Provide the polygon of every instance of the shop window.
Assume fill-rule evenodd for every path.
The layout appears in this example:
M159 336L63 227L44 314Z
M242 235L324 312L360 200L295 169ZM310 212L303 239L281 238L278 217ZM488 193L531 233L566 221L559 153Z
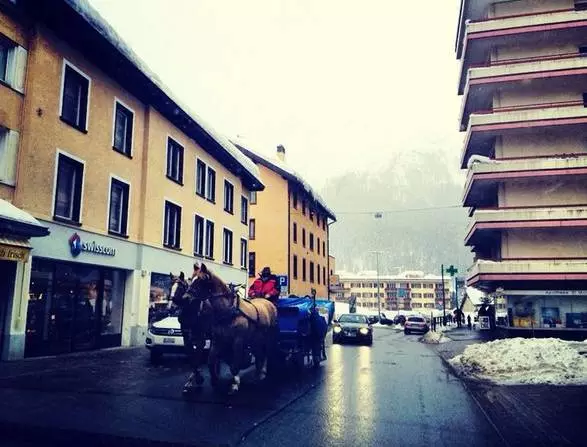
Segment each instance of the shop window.
M202 197L205 197L206 191L206 164L201 160L197 158L196 165L196 194Z
M0 183L11 185L15 185L16 181L16 168L18 147L19 133L0 126Z
M181 220L181 207L169 201L165 201L164 230L164 239L163 243L165 247L176 249L180 250Z
M249 257L248 271L248 275L251 279L252 278L256 276L256 256L255 252L249 252L248 258Z
M75 128L83 132L87 132L87 121L89 109L89 104L90 78L81 71L69 63L64 61L62 87L61 120Z
M293 255L292 267L293 273L293 278L296 279L298 278L298 259L297 255Z
M249 224L249 239L253 240L255 239L256 231L256 220L254 219L250 219Z
M117 151L129 157L132 155L133 128L134 120L134 114L130 109L117 100L115 102L115 118L113 136L113 148Z
M183 171L184 149L180 144L171 138L168 138L167 147L167 167L166 172L167 178L173 181L182 185L183 183Z
M109 232L118 235L126 236L127 234L129 202L129 197L130 185L120 180L112 178L110 188L109 224Z
M3 83L22 93L24 92L24 83L27 59L27 50L4 38L0 38L0 83Z
M232 265L233 257L233 233L231 230L224 228L223 233L223 262L226 264Z
M215 203L216 181L216 171L208 166L207 169L207 178L206 197L209 202Z
M79 223L81 216L82 189L84 170L84 164L67 156L63 153L59 153L57 161L57 173L55 199L54 214L54 218Z
M241 239L240 241L241 255L241 268L246 270L247 266L247 256L248 258L247 240L245 239Z
M205 223L204 218L198 215L195 215L194 228L194 249L193 253L197 256L203 256L204 250L204 245Z
M245 224L246 225L248 221L248 200L245 196L241 196L241 223Z
M232 215L234 212L234 187L229 181L225 179L224 182L224 210Z
M210 221L211 220L206 220L206 226L205 245L205 249L204 253L205 257L212 260L214 257L214 222Z

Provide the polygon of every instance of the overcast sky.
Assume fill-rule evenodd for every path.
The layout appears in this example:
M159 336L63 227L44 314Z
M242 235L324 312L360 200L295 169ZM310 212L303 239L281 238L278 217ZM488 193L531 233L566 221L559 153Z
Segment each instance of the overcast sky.
M421 150L443 151L454 160L454 169L457 176L462 137L457 130L457 115L461 103L456 91L458 69L453 49L459 0L426 0L422 2L376 0L89 0L133 49L184 102L230 139L239 135L259 151L272 154L277 143L286 146L288 162L318 188L330 177L352 170L383 166L394 152Z

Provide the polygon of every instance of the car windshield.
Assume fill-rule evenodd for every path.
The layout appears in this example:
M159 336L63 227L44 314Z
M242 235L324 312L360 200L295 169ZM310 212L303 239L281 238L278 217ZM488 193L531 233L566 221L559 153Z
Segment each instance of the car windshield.
M412 322L417 322L421 323L425 321L423 318L419 317L409 317L407 321Z
M365 323L366 321L365 317L361 315L344 315L340 317L339 322L344 323Z

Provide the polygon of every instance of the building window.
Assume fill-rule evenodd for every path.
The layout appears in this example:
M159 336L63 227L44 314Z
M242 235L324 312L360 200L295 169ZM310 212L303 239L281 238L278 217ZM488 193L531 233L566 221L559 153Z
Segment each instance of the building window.
M297 209L298 205L298 197L297 192L294 191L292 195L293 197L293 208L296 209Z
M109 214L109 232L119 235L126 236L127 234L129 199L130 185L115 178L111 179L110 191Z
M113 149L129 157L132 155L133 130L134 120L134 113L117 100L115 102L114 126L113 133Z
M245 225L247 225L248 221L248 200L245 196L241 196L241 222Z
M320 248L321 246L320 242L320 238L318 236L317 241L317 251L319 255L321 252Z
M306 264L306 259L303 258L302 261L302 281L304 281L304 283L307 279Z
M250 191L250 204L252 205L257 203L257 191Z
M323 284L325 285L327 284L326 277L326 269L323 265L322 269L323 275Z
M184 148L177 142L171 138L168 138L167 149L167 177L172 180L180 184L183 184L183 170Z
M249 252L248 259L249 257L248 272L248 276L252 278L256 276L256 256L255 252Z
M323 241L322 244L322 252L324 257L326 257L326 248L325 241Z
M206 198L207 200L215 204L216 181L216 174L215 170L208 166L207 169L207 177Z
M302 243L303 247L306 247L306 231L303 227L302 232Z
M309 272L310 282L313 283L314 283L314 262L311 261L309 265Z
M241 268L246 270L247 266L247 259L248 255L247 244L247 240L241 238L240 244L241 248Z
M320 284L321 284L321 270L319 265L316 265L317 277L317 283Z
M309 242L310 250L313 251L314 249L314 235L315 234L311 233L309 235Z
M229 181L225 180L224 183L224 210L232 215L234 211L234 187Z
M19 134L18 132L12 131L0 126L0 183L11 185L16 185L16 170Z
M80 221L84 167L83 163L77 161L63 154L59 154L58 161L55 200L54 217L74 222L79 223Z
M198 159L196 161L196 194L202 197L205 197L206 191L206 164L202 160Z
M302 214L305 215L306 215L306 203L304 199L302 202Z
M295 221L293 224L293 231L292 229L293 237L293 242L296 243L297 243L297 224Z
M298 259L297 255L293 255L293 263L292 267L293 273L293 278L296 279L298 278Z
M87 131L87 123L90 82L90 78L66 62L64 66L62 84L62 99L60 116L63 121L81 131Z
M194 249L193 253L197 256L203 256L204 250L205 223L204 218L198 215L195 215L194 228Z
M253 240L255 239L256 227L256 223L255 219L250 219L249 224L249 239Z
M211 220L206 220L205 244L204 251L204 256L209 259L214 259L214 222L210 221Z
M232 265L233 255L233 232L225 228L223 232L223 263Z
M181 207L168 201L165 201L164 231L164 246L175 249L180 249L181 219Z
M24 92L24 82L27 58L27 52L25 49L6 39L0 39L0 80L14 89L22 93Z

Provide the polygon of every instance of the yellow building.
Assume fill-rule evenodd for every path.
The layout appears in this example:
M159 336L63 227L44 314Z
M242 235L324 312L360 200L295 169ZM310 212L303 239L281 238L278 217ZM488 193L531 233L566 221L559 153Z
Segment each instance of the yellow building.
M251 283L264 266L269 266L273 273L287 278L287 285L282 286L282 297L289 294L302 295L310 294L312 289L316 289L318 297L328 297L329 247L329 225L335 221L335 215L327 206L323 199L296 173L285 162L285 147L278 146L276 159L270 159L238 144L239 149L259 166L261 176L266 187L262 193L254 194L251 203L251 217L249 227L250 249L249 275Z
M83 3L66 0L47 2L31 0L13 4L0 1L0 197L51 233L46 237L23 242L33 250L13 268L10 303L0 302L1 355L5 359L65 352L109 346L142 344L149 317L157 307L168 306L169 271L191 273L194 259L204 261L227 282L245 283L248 258L248 196L263 188L257 167L234 146L181 104L116 35L97 13ZM0 231L4 231L0 214Z

